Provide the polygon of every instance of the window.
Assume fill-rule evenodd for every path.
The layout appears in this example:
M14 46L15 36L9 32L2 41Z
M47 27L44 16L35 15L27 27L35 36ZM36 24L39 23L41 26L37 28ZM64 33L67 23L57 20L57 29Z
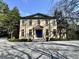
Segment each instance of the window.
M24 20L22 20L22 25L24 25Z
M31 27L32 23L32 20L29 20L29 24Z
M47 28L46 31L46 35L49 35L49 32Z
M56 36L56 29L53 29L53 35Z
M21 36L24 36L24 29L22 29L21 32Z
M48 24L48 20L46 20L46 27Z
M29 36L32 36L32 30L29 30Z
M53 26L57 25L56 24L55 19L53 22Z
M38 23L40 26L40 20L38 18Z

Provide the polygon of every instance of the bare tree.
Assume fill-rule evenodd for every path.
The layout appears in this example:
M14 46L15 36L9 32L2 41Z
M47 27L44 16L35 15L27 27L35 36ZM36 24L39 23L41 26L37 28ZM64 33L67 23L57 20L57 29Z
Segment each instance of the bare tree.
M62 17L64 20L67 20L68 23L70 25L66 27L66 34L68 34L69 31L71 31L72 32L71 30L75 30L73 31L73 34L75 34L75 31L76 31L76 26L77 26L77 23L76 23L79 20L79 0L60 0L59 2L56 3L56 5L54 6L55 9L54 10L58 9L57 10L59 10L62 11L62 14L64 16L60 17L58 16L58 17L56 17L58 19L60 18L62 22ZM76 36L74 35L71 36L75 38ZM69 35L67 35L67 39ZM70 24L69 22L71 22ZM61 30L63 30L61 29ZM60 36L61 37L61 35ZM61 32L61 31L60 31ZM61 33L60 33L61 34Z

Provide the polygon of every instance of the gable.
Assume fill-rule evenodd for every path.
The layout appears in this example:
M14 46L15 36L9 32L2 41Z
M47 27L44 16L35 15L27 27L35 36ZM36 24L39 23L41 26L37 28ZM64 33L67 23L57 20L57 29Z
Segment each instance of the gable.
M30 19L54 19L54 17L43 14L39 13L34 14L29 16L23 17L21 18Z

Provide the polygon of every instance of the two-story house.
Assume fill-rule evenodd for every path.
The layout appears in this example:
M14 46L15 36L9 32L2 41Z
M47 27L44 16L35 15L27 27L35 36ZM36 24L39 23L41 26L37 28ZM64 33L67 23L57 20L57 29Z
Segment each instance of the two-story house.
M21 17L20 24L19 37L19 39L29 39L27 40L32 39L34 41L45 41L50 39L51 38L59 37L57 35L57 22L55 17L50 16L39 13L36 14L24 17Z

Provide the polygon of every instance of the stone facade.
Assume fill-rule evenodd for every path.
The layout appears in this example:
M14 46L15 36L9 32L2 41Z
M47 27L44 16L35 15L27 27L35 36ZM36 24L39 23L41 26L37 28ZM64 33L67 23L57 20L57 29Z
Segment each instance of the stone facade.
M19 35L19 39L29 39L27 40L32 39L34 41L45 41L51 39L49 38L53 38L58 37L57 33L57 23L55 18L50 16L49 16L42 14L38 13L30 16L24 17L21 18L20 23L20 28L19 32L20 30ZM55 36L56 34L57 36Z

